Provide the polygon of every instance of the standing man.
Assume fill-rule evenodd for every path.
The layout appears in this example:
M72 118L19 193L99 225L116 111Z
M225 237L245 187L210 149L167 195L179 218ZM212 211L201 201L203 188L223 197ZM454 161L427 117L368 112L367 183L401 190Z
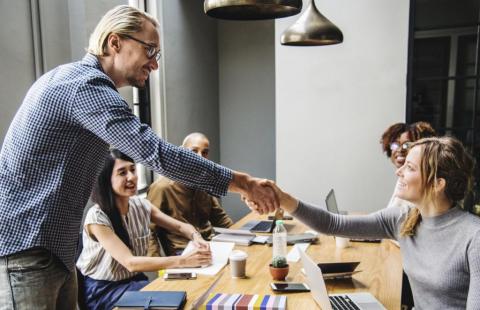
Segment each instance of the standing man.
M151 70L157 70L160 53L158 23L154 18L130 6L118 6L106 13L91 35L87 54L81 61L57 67L39 78L30 89L10 126L0 153L0 309L75 309L77 291L74 258L83 211L97 176L112 145L138 162L163 175L216 196L225 195L227 191L236 192L257 203L259 213L273 211L278 205L277 198L271 189L259 180L246 174L233 171L197 156L188 150L174 146L162 140L148 127L132 114L127 104L118 93L117 88L129 85L143 88Z
M213 226L227 228L234 224L220 204L218 199L203 191L188 187L180 183L162 176L149 187L147 198L155 207L159 208L164 213L182 222L191 224L201 235L203 239L210 240L213 234ZM157 231L158 227L151 227L155 230L154 232L161 240L167 255L178 255L187 245L190 240L184 237L165 230L161 230ZM210 144L208 139L203 133L192 133L185 138L182 144L183 147L190 150L198 155L208 159L210 148ZM156 240L150 240L150 247L149 251L151 255L157 256L161 255Z

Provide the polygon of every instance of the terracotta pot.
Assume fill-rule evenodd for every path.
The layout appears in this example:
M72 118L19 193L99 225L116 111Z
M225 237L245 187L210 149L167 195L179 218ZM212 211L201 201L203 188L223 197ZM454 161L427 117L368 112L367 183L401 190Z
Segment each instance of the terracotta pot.
M278 268L273 267L271 263L269 266L270 268L270 272L274 280L284 280L287 275L288 275L289 270L289 266L288 263L286 267Z

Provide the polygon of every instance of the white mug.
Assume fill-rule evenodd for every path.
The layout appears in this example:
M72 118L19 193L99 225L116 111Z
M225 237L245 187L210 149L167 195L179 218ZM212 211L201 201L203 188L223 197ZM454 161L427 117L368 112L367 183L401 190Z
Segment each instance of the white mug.
M340 237L336 236L335 239L336 243L336 247L342 249L348 247L350 242L349 243L349 238Z

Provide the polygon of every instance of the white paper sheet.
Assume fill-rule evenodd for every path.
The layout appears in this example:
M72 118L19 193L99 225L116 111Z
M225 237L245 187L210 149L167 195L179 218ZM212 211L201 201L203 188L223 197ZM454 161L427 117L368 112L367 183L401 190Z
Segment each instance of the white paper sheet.
M299 249L304 252L305 252L308 247L311 244L309 243L296 243L287 255L287 261L290 262L295 262L299 261L300 258Z
M212 264L208 266L195 268L183 268L167 269L166 272L194 272L198 274L209 275L214 275L218 273L228 262L228 258L230 253L233 249L235 244L230 242L209 242L212 253ZM192 252L195 248L192 242L189 243L183 252L182 256Z

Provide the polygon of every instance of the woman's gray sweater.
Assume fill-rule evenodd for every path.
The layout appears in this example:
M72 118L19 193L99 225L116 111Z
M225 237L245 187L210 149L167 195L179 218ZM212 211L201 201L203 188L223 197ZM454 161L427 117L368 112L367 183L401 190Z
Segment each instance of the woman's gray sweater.
M431 309L480 309L480 218L468 213L457 207L451 209L446 213L435 217L423 218L417 227L415 237L399 237L401 225L408 213L409 208L387 208L371 214L362 216L353 216L337 215L316 207L300 202L298 208L292 215L317 231L327 234L347 237L380 238L396 239L400 243L404 269L410 281L416 310Z

